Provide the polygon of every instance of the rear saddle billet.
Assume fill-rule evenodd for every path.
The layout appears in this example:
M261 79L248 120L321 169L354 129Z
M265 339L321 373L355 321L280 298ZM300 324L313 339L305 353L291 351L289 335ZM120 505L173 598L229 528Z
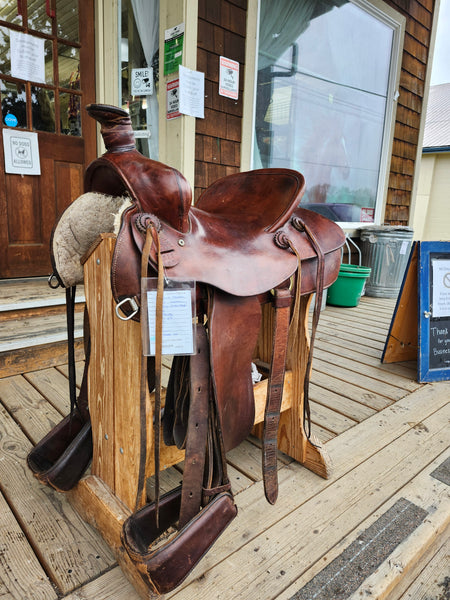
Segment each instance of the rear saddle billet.
M213 183L193 205L189 183L178 170L142 156L136 149L129 115L121 109L105 105L89 105L86 111L99 122L107 152L88 166L85 176L85 194L73 203L56 223L51 243L55 279L68 290L81 281L79 259L100 232L113 231L119 215L120 224L111 267L111 285L119 318L140 320L141 277L157 278L157 324L160 318L165 279L187 279L196 281L196 353L191 356L174 356L163 410L161 406L161 327L156 327L156 356L142 359L143 385L155 390L154 428L155 468L155 501L140 507L145 477L146 446L145 393L141 394L141 456L135 510L123 525L122 544L146 585L157 593L166 593L181 583L237 513L227 475L225 453L246 439L254 425L255 413L251 366L261 324L261 306L271 302L274 308L272 346L262 444L264 487L268 502L275 503L278 491L276 465L277 439L288 345L295 350L300 325L298 319L300 295L316 292L307 369L304 407L309 417L307 393L314 337L324 291L338 276L344 234L339 226L318 214L298 207L305 187L302 174L289 169L265 169L230 175ZM89 462L92 445L86 385L84 380L77 400L71 384L72 412L31 451L27 462L39 480L63 491L71 488L82 475ZM161 427L165 443L186 449L182 487L159 497L159 434ZM95 214L90 234L83 221ZM75 271L66 268L70 261L76 265Z

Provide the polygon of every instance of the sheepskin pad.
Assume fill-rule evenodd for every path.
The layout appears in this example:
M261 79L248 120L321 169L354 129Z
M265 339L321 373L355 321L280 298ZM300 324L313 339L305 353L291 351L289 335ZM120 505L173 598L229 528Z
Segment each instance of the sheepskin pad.
M118 233L122 213L131 203L128 197L116 197L94 192L89 192L78 197L61 215L54 228L51 245L54 267L60 280L66 288L83 282L83 267L80 261L81 257L86 253L101 233Z

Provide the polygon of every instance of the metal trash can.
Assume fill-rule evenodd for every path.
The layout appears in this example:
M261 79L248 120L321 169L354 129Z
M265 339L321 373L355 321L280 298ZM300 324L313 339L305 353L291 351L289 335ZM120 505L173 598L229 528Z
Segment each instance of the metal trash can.
M365 294L368 296L386 298L396 298L399 292L408 260L413 236L413 229L405 226L374 226L360 229L360 235L363 265L371 268L371 273L366 283Z

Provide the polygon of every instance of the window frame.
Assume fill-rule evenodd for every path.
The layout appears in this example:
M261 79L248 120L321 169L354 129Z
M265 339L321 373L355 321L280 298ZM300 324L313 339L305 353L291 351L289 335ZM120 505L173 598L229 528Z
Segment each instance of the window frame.
M392 47L389 68L389 77L386 101L386 111L385 115L375 209L374 222L370 225L378 225L382 223L386 204L396 117L396 110L399 88L406 21L405 17L381 0L348 0L353 4L357 6L392 29L393 33ZM259 42L259 30L260 0L250 0L248 5L247 26L246 71L245 79L244 112L241 151L241 170L252 170L256 107L257 69ZM362 222L338 222L349 234L369 224Z

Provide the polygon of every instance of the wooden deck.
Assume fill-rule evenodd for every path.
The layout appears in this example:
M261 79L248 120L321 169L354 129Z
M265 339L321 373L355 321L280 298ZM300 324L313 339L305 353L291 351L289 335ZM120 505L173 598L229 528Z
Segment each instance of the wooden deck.
M321 317L314 356L311 396L313 432L324 443L333 465L332 477L326 481L284 456L279 454L279 499L274 507L265 502L261 478L261 458L257 440L252 437L228 454L232 484L240 513L180 588L165 597L180 600L235 600L239 599L326 600L371 598L395 600L445 600L450 592L449 542L450 498L449 406L450 382L421 385L417 383L415 363L380 365L380 360L395 301L363 297L358 308L326 308ZM111 551L95 530L83 522L65 496L39 484L25 464L28 451L68 410L67 367L62 366L0 378L0 600L48 600L62 598L69 600L138 600L139 596L117 566ZM175 466L164 473L164 485L176 485L182 476Z

